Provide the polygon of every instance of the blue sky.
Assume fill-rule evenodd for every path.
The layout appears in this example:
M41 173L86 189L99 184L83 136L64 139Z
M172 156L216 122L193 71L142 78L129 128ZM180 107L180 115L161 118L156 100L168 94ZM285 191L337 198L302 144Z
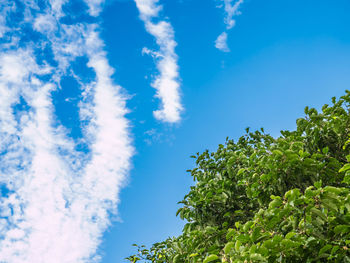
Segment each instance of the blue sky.
M195 165L189 155L208 149L213 150L228 137L236 139L243 134L246 127L254 129L262 128L276 137L281 129L295 129L295 119L302 116L305 105L319 108L334 96L341 96L350 85L350 2L345 0L333 2L326 1L182 0L73 0L51 0L11 1L0 2L0 137L1 149L0 180L1 190L0 213L0 262L57 262L120 262L134 251L132 243L148 245L180 233L183 223L175 215L178 205L193 182L186 171Z

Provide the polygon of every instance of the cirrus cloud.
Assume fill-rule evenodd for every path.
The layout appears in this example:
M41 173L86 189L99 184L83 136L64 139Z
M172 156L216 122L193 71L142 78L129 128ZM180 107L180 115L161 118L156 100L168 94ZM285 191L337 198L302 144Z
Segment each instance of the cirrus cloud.
M159 13L162 9L162 6L160 5L158 0L135 0L136 5L140 13L140 19L144 22L146 31L154 37L159 48L159 51L152 51L147 48L143 48L143 53L152 54L156 61L156 66L159 73L155 78L151 85L152 87L156 89L156 97L160 99L161 101L160 109L153 112L156 119L170 123L175 123L180 121L183 108L181 104L180 89L179 73L178 58L175 52L175 48L177 44L174 38L174 32L173 28L169 22L159 19ZM153 22L153 20L158 20L157 22Z
M236 0L238 1L232 0L220 0L223 2L223 6L225 11L225 15L224 21L226 26L226 30L220 34L217 38L215 42L215 47L224 52L229 52L230 50L227 43L228 31L234 27L236 23L234 17L239 15L241 14L239 10L239 9L242 3L243 5L244 0Z

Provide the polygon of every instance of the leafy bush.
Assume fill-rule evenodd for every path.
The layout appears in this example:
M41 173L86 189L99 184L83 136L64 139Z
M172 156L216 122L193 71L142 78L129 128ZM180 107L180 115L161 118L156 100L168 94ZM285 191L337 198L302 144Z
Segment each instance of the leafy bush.
M225 145L220 144L216 152L206 152L191 157L196 158L196 167L189 171L196 183L180 203L183 205L177 212L180 218L188 222L184 227L182 235L154 244L151 249L137 246L138 254L126 258L130 262L205 262L350 262L350 149L350 92L346 90L346 94L338 100L332 97L332 106L324 105L320 113L314 108L305 108L305 117L297 120L297 127L295 131L281 131L281 136L275 139L262 130L251 132L246 128L246 134L236 142L227 139Z

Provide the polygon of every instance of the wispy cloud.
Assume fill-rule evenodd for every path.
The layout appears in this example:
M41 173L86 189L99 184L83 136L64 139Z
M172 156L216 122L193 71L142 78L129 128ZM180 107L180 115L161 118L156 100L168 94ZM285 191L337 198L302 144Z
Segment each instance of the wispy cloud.
M215 47L224 52L228 52L231 50L228 48L227 41L227 34L228 33L224 32L223 33L219 35L215 42Z
M0 37L1 39L4 35L9 29L6 24L6 18L8 14L9 13L14 10L16 4L5 1L2 1L0 4Z
M109 212L115 212L120 189L124 183L133 152L128 130L128 122L125 117L127 111L120 87L114 84L112 78L113 70L107 60L103 42L100 38L97 24L60 24L59 18L66 15L62 10L65 0L51 0L47 5L44 12L38 12L39 8L35 1L23 1L24 10L14 7L12 1L1 2L8 7L5 15L21 11L25 18L18 24L11 24L12 21L0 20L0 28L4 37L4 44L0 44L0 142L2 147L0 155L0 187L7 189L0 199L0 262L22 263L26 262L49 263L96 262L99 258L96 252L103 232L109 224ZM66 129L57 123L52 96L53 92L60 86L61 77L71 73L71 62L81 56L87 57L89 67L95 72L96 78L91 82L81 83L82 87L81 117L88 121L83 130L91 151L82 153L75 150L76 142L67 136ZM32 25L33 30L41 34L40 40L23 42L25 38L20 30L14 29ZM47 58L41 58L36 54L44 49L50 49L55 63L54 67ZM89 8L91 15L96 14L97 6ZM17 39L22 39L21 48L17 44ZM88 1L93 4L102 1ZM20 105L26 109L17 109Z
M159 46L159 51L152 51L147 48L143 48L143 53L150 54L154 57L159 74L155 78L151 85L157 90L156 97L161 100L161 105L159 110L153 112L156 119L166 122L173 123L180 121L183 108L181 104L179 75L178 58L175 52L175 48L177 44L174 38L174 30L169 22L159 19L159 13L162 8L158 0L135 0L138 9L140 13L140 19L144 22L146 30L148 33L155 37L157 45ZM153 20L160 20L157 22L153 22Z
M102 5L104 4L105 0L84 0L87 5L88 5L89 9L89 14L92 16L98 16L99 14L102 10Z
M224 10L226 15L224 19L224 22L226 26L226 30L218 36L218 37L215 42L215 47L224 52L229 52L230 50L228 47L227 43L227 39L228 35L227 32L235 26L236 22L234 18L236 16L240 15L241 13L239 9L244 0L221 0L223 3Z

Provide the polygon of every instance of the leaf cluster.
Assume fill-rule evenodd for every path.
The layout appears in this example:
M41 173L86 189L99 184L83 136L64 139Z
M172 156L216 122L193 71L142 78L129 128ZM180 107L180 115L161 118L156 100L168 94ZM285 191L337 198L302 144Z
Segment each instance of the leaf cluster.
M323 105L321 113L313 108L305 107L305 117L297 120L297 128L293 131L282 131L279 137L275 138L265 133L263 129L253 132L247 129L245 135L235 141L227 139L225 144L220 144L216 152L205 151L192 156L196 162L196 167L189 171L195 182L188 193L181 202L182 206L176 214L187 222L181 235L153 245L150 250L138 246L138 254L126 258L131 262L199 262L324 262L328 261L341 262L350 262L348 249L350 241L350 199L349 194L350 172L350 91L338 100L332 97L332 105Z

